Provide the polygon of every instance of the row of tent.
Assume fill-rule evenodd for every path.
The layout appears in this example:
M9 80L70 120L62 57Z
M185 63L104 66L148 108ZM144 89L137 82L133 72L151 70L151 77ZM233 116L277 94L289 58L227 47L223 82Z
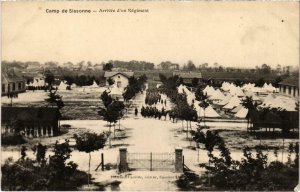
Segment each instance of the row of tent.
M258 106L261 108L275 108L281 111L296 111L296 103L293 99L286 97L280 96L276 96L272 94L269 94L268 96L264 98L263 102ZM235 114L234 116L241 118L245 118L248 112L248 109L241 105L242 101L239 97L235 96L227 95L222 101L217 104L220 106L224 109L231 112L231 113Z
M205 110L199 106L200 102L195 99L195 94L188 90L185 85L180 85L178 88L178 93L185 93L187 96L187 101L189 105L192 105L194 100L194 106L196 110L199 117L204 117L204 115L205 113L205 117L220 117L220 115L213 109L211 105L208 106Z
M48 84L42 79L36 78L32 81L34 82L29 82L31 83L25 85L28 87L42 87Z
M226 92L230 92L230 94L234 95L235 93L239 96L244 96L242 93L242 91L251 91L254 93L271 93L278 92L278 89L274 87L271 83L267 84L268 83L264 83L263 87L256 87L254 83L251 83L245 84L241 87L237 86L232 83L227 82L223 82L221 88L222 90Z
M229 111L234 114L235 117L241 118L245 118L248 113L248 109L244 107L241 103L242 103L242 100L236 95L232 96L229 94L226 96L225 96L223 100L215 104L223 108L224 110Z
M207 85L203 91L205 95L206 93L208 97L208 98L214 102L215 103L217 103L225 99L228 96L236 96L240 98L248 96L249 97L253 97L251 98L255 101L260 101L260 99L255 93L251 91L251 89L244 91L239 87L234 87L236 88L231 87L230 92L227 93L227 96L219 89L215 89L212 87L208 85L208 87Z
M209 100L211 100L213 104L222 108L226 111L228 111L236 117L241 118L245 118L248 113L248 109L242 106L242 101L246 96L250 97L262 108L275 108L280 110L291 111L296 111L296 102L292 98L281 96L275 96L272 92L276 92L274 87L270 84L265 83L262 89L270 91L266 97L258 97L257 94L256 88L254 84L245 84L242 88L234 85L230 83L222 83L222 87L229 87L228 92L223 92L219 89L215 89L208 85L204 88L203 92L207 95ZM178 93L186 93L188 103L191 105L194 100L194 105L198 113L198 115L203 116L204 110L198 106L200 102L195 100L195 95L184 86L180 85L178 88ZM210 117L218 117L220 116L210 105L205 111L205 116Z
M43 79L34 79L34 81L29 83L25 86L32 87L41 87L47 85ZM57 86L55 86L59 89L57 90L66 90L66 89L68 85L65 81L60 81L60 84ZM88 86L84 86L82 87L89 88L99 88L98 84L94 81L92 85ZM74 83L70 86L72 87L76 87L78 86Z
M229 94L226 96L218 89L215 90L213 87L208 86L202 91L208 96L210 100L214 100L218 105L223 106L223 108L227 110L232 110L230 111L236 115L233 115L239 118L245 118L248 113L248 109L247 109L241 105L241 99L236 95L233 96ZM187 96L187 101L190 106L194 100L194 105L199 116L204 116L204 111L206 117L220 117L220 115L215 111L211 105L208 106L205 110L199 106L199 101L195 100L195 94L189 91L185 86L181 85L178 88L178 92L181 93L185 93Z

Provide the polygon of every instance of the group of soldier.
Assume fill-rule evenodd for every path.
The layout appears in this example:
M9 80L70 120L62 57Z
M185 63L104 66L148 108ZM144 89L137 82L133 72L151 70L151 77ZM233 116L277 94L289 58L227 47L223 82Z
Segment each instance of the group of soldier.
M166 120L167 112L163 107L161 110L159 110L155 107L151 107L147 106L147 107L142 106L141 111L141 115L144 117L150 117L160 119L161 119L163 115L164 116Z

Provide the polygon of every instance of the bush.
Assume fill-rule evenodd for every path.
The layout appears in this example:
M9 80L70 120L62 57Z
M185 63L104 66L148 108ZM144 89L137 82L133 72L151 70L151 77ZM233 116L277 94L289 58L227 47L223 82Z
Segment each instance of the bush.
M1 137L1 144L4 145L18 145L26 143L26 141L23 137L22 135L16 134L2 134Z
M15 162L10 159L6 160L4 165L1 166L2 177L1 180L1 189L5 191L64 191L77 190L81 186L87 184L86 173L77 169L78 165L72 162L67 162L71 155L71 150L69 146L68 141L64 143L60 144L56 143L53 150L54 154L49 157L49 163L44 155L44 151L38 150L38 148L44 148L46 151L45 147L40 144L37 148L36 152L37 160L25 158L26 154L22 158ZM43 159L39 161L38 157Z
M203 182L202 182L200 177L196 174L192 172L186 171L181 175L180 176L176 182L178 187L183 191L197 191L201 190L203 186Z
M209 164L200 164L200 166L205 168L208 175L202 176L203 179L207 180L210 185L215 186L217 190L230 190L253 191L258 191L291 190L298 184L298 169L299 145L290 144L288 157L290 158L292 153L295 153L295 160L293 161L290 159L289 163L283 163L276 161L268 162L268 154L262 152L262 147L255 147L256 154L254 155L249 147L243 147L243 157L241 161L236 161L231 158L229 149L226 146L223 139L219 135L217 141L215 144L216 149L218 149L220 153L220 157L215 156L211 153L214 148L207 148L209 159ZM205 139L204 141L205 145L208 143L213 143L212 141ZM206 138L208 133L207 131Z

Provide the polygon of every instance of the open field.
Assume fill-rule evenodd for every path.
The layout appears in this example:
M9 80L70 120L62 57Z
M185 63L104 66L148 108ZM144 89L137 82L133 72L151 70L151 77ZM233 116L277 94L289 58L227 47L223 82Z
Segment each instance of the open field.
M62 119L101 119L98 115L98 111L99 107L103 106L100 97L101 93L106 89L102 88L90 88L78 87L71 90L58 90L58 94L62 96L63 101L65 105L61 110L62 115ZM18 98L13 98L12 102L14 106L45 106L49 105L45 100L48 96L47 97L48 92L40 91L26 91L28 92L19 94ZM8 106L12 100L6 97L1 97L2 106Z

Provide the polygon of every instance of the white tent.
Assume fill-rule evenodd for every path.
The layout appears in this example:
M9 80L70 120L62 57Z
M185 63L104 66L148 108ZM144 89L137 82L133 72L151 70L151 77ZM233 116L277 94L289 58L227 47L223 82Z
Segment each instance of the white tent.
M250 89L252 90L251 91L254 93L266 93L266 90L260 87L254 87Z
M188 94L187 97L187 101L190 106L193 102L193 99L195 102L195 95L193 94Z
M239 97L244 97L245 95L241 88L239 87L234 86L236 85L232 85L230 88L229 92L232 96L237 95Z
M231 110L232 113L236 113L241 109L243 108L243 105L239 104L241 105L239 105Z
M208 85L203 89L203 93L209 95L207 96L211 96L214 92L215 91L214 88Z
M245 84L242 86L242 90L249 90L253 88L254 86L255 88L255 84L247 83L249 84Z
M268 107L271 103L272 105L273 100L276 98L275 95L271 94L268 94L265 98L262 104L262 106Z
M256 97L256 93L255 95L251 90L249 90L245 92L245 95L249 97L252 97L252 100L255 101L261 101L261 100L257 95Z
M179 94L180 94L184 93L183 89L184 91L182 83L181 85L180 85L179 85L177 89Z
M92 85L88 87L97 88L99 87L95 80L94 80Z
M71 86L72 87L76 87L77 86L74 82Z
M224 105L228 104L228 103L232 97L229 93L221 102L217 103L219 105Z
M248 113L248 109L243 107L233 116L240 118L245 118L246 117Z
M275 92L276 92L276 88L273 86L272 86L271 82L270 84L266 84L266 82L263 87L263 89L267 92L272 92L270 93Z
M237 95L239 97L244 97L245 95L241 88L239 87L237 87L235 91L235 95Z
M220 116L211 106L210 104L205 110L205 117L219 117Z
M272 94L268 94L265 98L264 101L268 101L272 100L276 98L276 96Z
M288 97L279 96L272 100L267 101L269 102L264 102L264 105L261 106L265 107L276 108L281 110L292 111L296 111L296 101Z
M227 104L222 108L227 109L233 109L233 108L238 106L239 104L240 106L241 101L236 95L234 96L229 100L228 104Z
M229 91L231 84L227 82L223 82L221 88L221 89L225 91Z
M58 87L58 90L66 90L66 89L68 85L63 81L61 81Z
M224 99L225 97L223 93L218 89L217 89L213 95L209 97L209 99L214 100L219 100L219 101Z
M220 116L211 106L210 104L205 110L205 117L220 117ZM203 117L204 117L204 109L199 106L199 101L195 101L195 104L194 105L197 112L198 116Z
M252 97L253 97L254 93L250 90L246 90L248 91L245 91L245 96Z
M252 96L252 100L255 101L261 101L261 99L257 96L255 94Z
M234 95L236 91L236 87L237 88L234 84L230 84L229 87L229 93L232 95Z

